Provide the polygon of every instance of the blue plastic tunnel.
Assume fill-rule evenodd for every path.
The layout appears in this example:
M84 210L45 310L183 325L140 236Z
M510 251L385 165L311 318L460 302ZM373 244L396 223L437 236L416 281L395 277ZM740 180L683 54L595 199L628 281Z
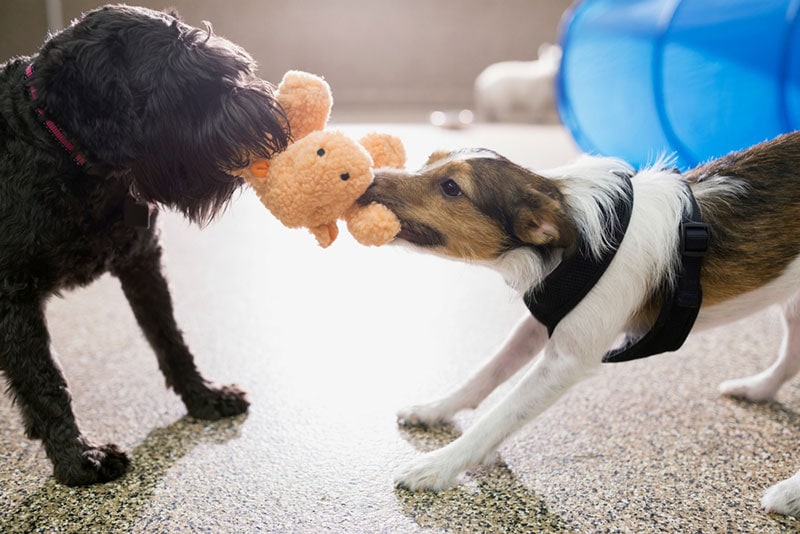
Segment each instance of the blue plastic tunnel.
M562 62L557 84L558 106L563 121L583 151L619 157L639 167L652 163L662 154L676 154L678 165L685 168L800 128L800 0L585 0L574 5L564 16L561 30Z

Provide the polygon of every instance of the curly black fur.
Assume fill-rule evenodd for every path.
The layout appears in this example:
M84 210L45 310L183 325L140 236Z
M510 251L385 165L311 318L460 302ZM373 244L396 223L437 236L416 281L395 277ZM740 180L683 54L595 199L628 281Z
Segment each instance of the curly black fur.
M210 32L185 25L173 14L126 6L108 6L91 12L65 30L51 37L35 56L15 58L0 66L0 368L22 413L27 435L43 442L58 481L73 485L109 481L124 473L129 460L116 446L91 444L77 428L67 384L50 351L44 311L47 298L64 289L88 284L106 271L117 277L142 329L157 356L168 384L180 395L192 416L211 419L241 413L249 406L243 392L234 387L213 387L201 376L175 322L169 290L161 268L161 250L154 229L127 225L123 219L123 207L132 191L146 201L180 211L195 222L206 222L219 212L242 182L233 172L247 165L249 157L267 157L285 148L289 134L286 119L272 95L271 86L254 75L254 62L244 50ZM40 107L89 161L79 166L38 120L35 109ZM26 77L26 67L33 62L33 75Z

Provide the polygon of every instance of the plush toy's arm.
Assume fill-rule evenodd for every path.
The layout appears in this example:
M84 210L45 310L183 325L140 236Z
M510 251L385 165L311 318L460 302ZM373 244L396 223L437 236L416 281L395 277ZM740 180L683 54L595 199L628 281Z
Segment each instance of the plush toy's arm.
M354 205L346 211L343 217L347 223L348 230L359 243L366 246L379 246L389 242L401 231L400 222L396 215L385 206L378 203L372 203L366 206Z
M369 133L360 140L360 144L368 151L373 160L375 168L387 167L398 168L402 168L405 166L406 158L405 150L401 140L397 137L392 135L380 133Z

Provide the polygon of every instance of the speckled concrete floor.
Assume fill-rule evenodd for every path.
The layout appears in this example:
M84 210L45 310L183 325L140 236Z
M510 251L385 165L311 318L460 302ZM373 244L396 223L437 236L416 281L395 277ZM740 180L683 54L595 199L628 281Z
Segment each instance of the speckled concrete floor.
M134 469L118 482L87 488L68 488L55 484L40 444L25 440L15 409L7 398L0 399L0 532L650 532L792 532L800 528L800 521L764 514L757 504L763 489L797 470L800 433L800 385L796 379L771 404L752 405L719 397L715 389L720 380L757 371L769 363L780 342L778 318L767 311L744 323L694 337L679 353L604 368L501 447L499 464L469 473L458 487L440 494L415 494L392 487L392 470L417 453L443 445L459 434L457 429L430 431L398 429L393 416L399 407L438 396L466 377L502 340L524 310L497 275L483 269L414 254L399 248L364 249L345 236L329 250L318 249L309 235L280 227L248 191L235 201L225 216L202 232L169 213L161 222L177 316L205 374L221 382L236 382L248 389L253 407L244 417L210 423L188 419L178 398L165 389L153 355L142 338L116 281L107 277L92 286L53 300L47 311L54 344L68 376L83 429L96 440L114 441L130 451ZM575 152L562 129L480 126L459 133L399 123L388 127L406 140L411 166L419 165L433 148L486 145L530 166L548 166L566 162ZM476 414L461 414L457 427L468 426ZM353 135L368 130L363 126L348 126ZM486 402L495 403L505 387Z

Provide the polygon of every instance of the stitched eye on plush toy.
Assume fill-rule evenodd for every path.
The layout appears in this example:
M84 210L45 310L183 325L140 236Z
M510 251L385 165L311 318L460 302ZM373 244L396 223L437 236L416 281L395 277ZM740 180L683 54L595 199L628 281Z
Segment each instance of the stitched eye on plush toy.
M324 156L326 152L325 152L324 148L320 148L317 152L317 155L320 157Z
M458 197L462 195L462 191L458 184L454 180L450 179L446 179L440 183L440 188L443 194L447 197L454 198Z
M350 178L350 177L349 173L342 173L340 176L341 180L346 181Z

